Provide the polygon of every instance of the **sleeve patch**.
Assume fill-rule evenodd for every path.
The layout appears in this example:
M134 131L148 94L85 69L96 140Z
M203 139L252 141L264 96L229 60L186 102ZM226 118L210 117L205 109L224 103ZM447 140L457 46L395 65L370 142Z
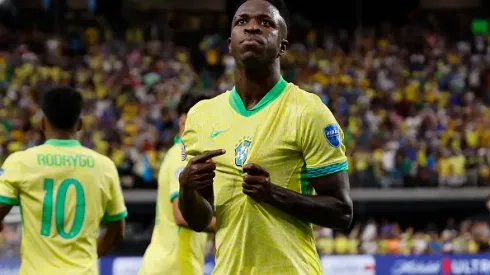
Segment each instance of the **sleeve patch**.
M330 124L324 128L323 131L324 135L326 139L330 145L336 148L340 146L341 145L340 132L338 126L335 124Z
M175 175L176 179L178 179L180 175L184 169L185 168L180 168L175 171Z
M6 171L2 168L0 168L0 176L2 176L5 172Z
M185 149L185 146L183 142L181 144L181 161L185 161L187 157Z

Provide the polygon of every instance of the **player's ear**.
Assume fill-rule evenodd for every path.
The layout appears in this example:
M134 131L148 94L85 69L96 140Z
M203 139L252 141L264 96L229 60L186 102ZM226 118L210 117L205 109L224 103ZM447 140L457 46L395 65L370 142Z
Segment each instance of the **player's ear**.
M81 130L83 126L83 122L81 118L80 118L76 126L76 130L77 132Z
M227 39L227 42L230 55L232 50L231 46L231 37Z
M183 132L185 128L185 123L187 116L188 115L184 114L180 116L179 119L179 128L180 128L179 130Z
M46 129L46 124L45 117L44 114L41 118L40 123L40 129L44 134Z
M287 51L289 44L288 40L284 39L281 40L280 49L279 56L285 55L283 54Z

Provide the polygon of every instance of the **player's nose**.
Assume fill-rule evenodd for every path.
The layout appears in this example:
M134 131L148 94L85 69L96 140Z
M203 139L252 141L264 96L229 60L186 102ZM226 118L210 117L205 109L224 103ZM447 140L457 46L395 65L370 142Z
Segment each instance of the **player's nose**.
M256 34L261 32L261 28L259 22L258 24L257 20L250 20L244 30L246 32L244 33L252 34Z

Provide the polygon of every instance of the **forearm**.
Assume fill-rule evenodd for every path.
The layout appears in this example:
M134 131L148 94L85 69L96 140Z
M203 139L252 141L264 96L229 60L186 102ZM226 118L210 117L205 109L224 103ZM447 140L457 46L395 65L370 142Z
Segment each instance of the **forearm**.
M348 229L352 220L352 203L350 199L342 200L334 197L323 195L317 195L313 196L303 195L298 193L273 184L272 187L272 195L269 204L296 218L321 226L342 230Z
M198 232L205 231L209 226L212 220L214 214L213 209L210 203L199 194L195 191L191 191L181 188L179 195L179 200L178 205L183 217L191 229Z

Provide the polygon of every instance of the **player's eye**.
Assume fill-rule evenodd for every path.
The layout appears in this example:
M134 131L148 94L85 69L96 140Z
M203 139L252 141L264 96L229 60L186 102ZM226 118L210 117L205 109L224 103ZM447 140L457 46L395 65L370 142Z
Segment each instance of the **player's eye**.
M246 24L246 21L244 19L240 19L238 20L237 20L236 24L241 26Z
M262 26L268 27L272 26L272 25L271 21L267 20L264 20L261 22Z

